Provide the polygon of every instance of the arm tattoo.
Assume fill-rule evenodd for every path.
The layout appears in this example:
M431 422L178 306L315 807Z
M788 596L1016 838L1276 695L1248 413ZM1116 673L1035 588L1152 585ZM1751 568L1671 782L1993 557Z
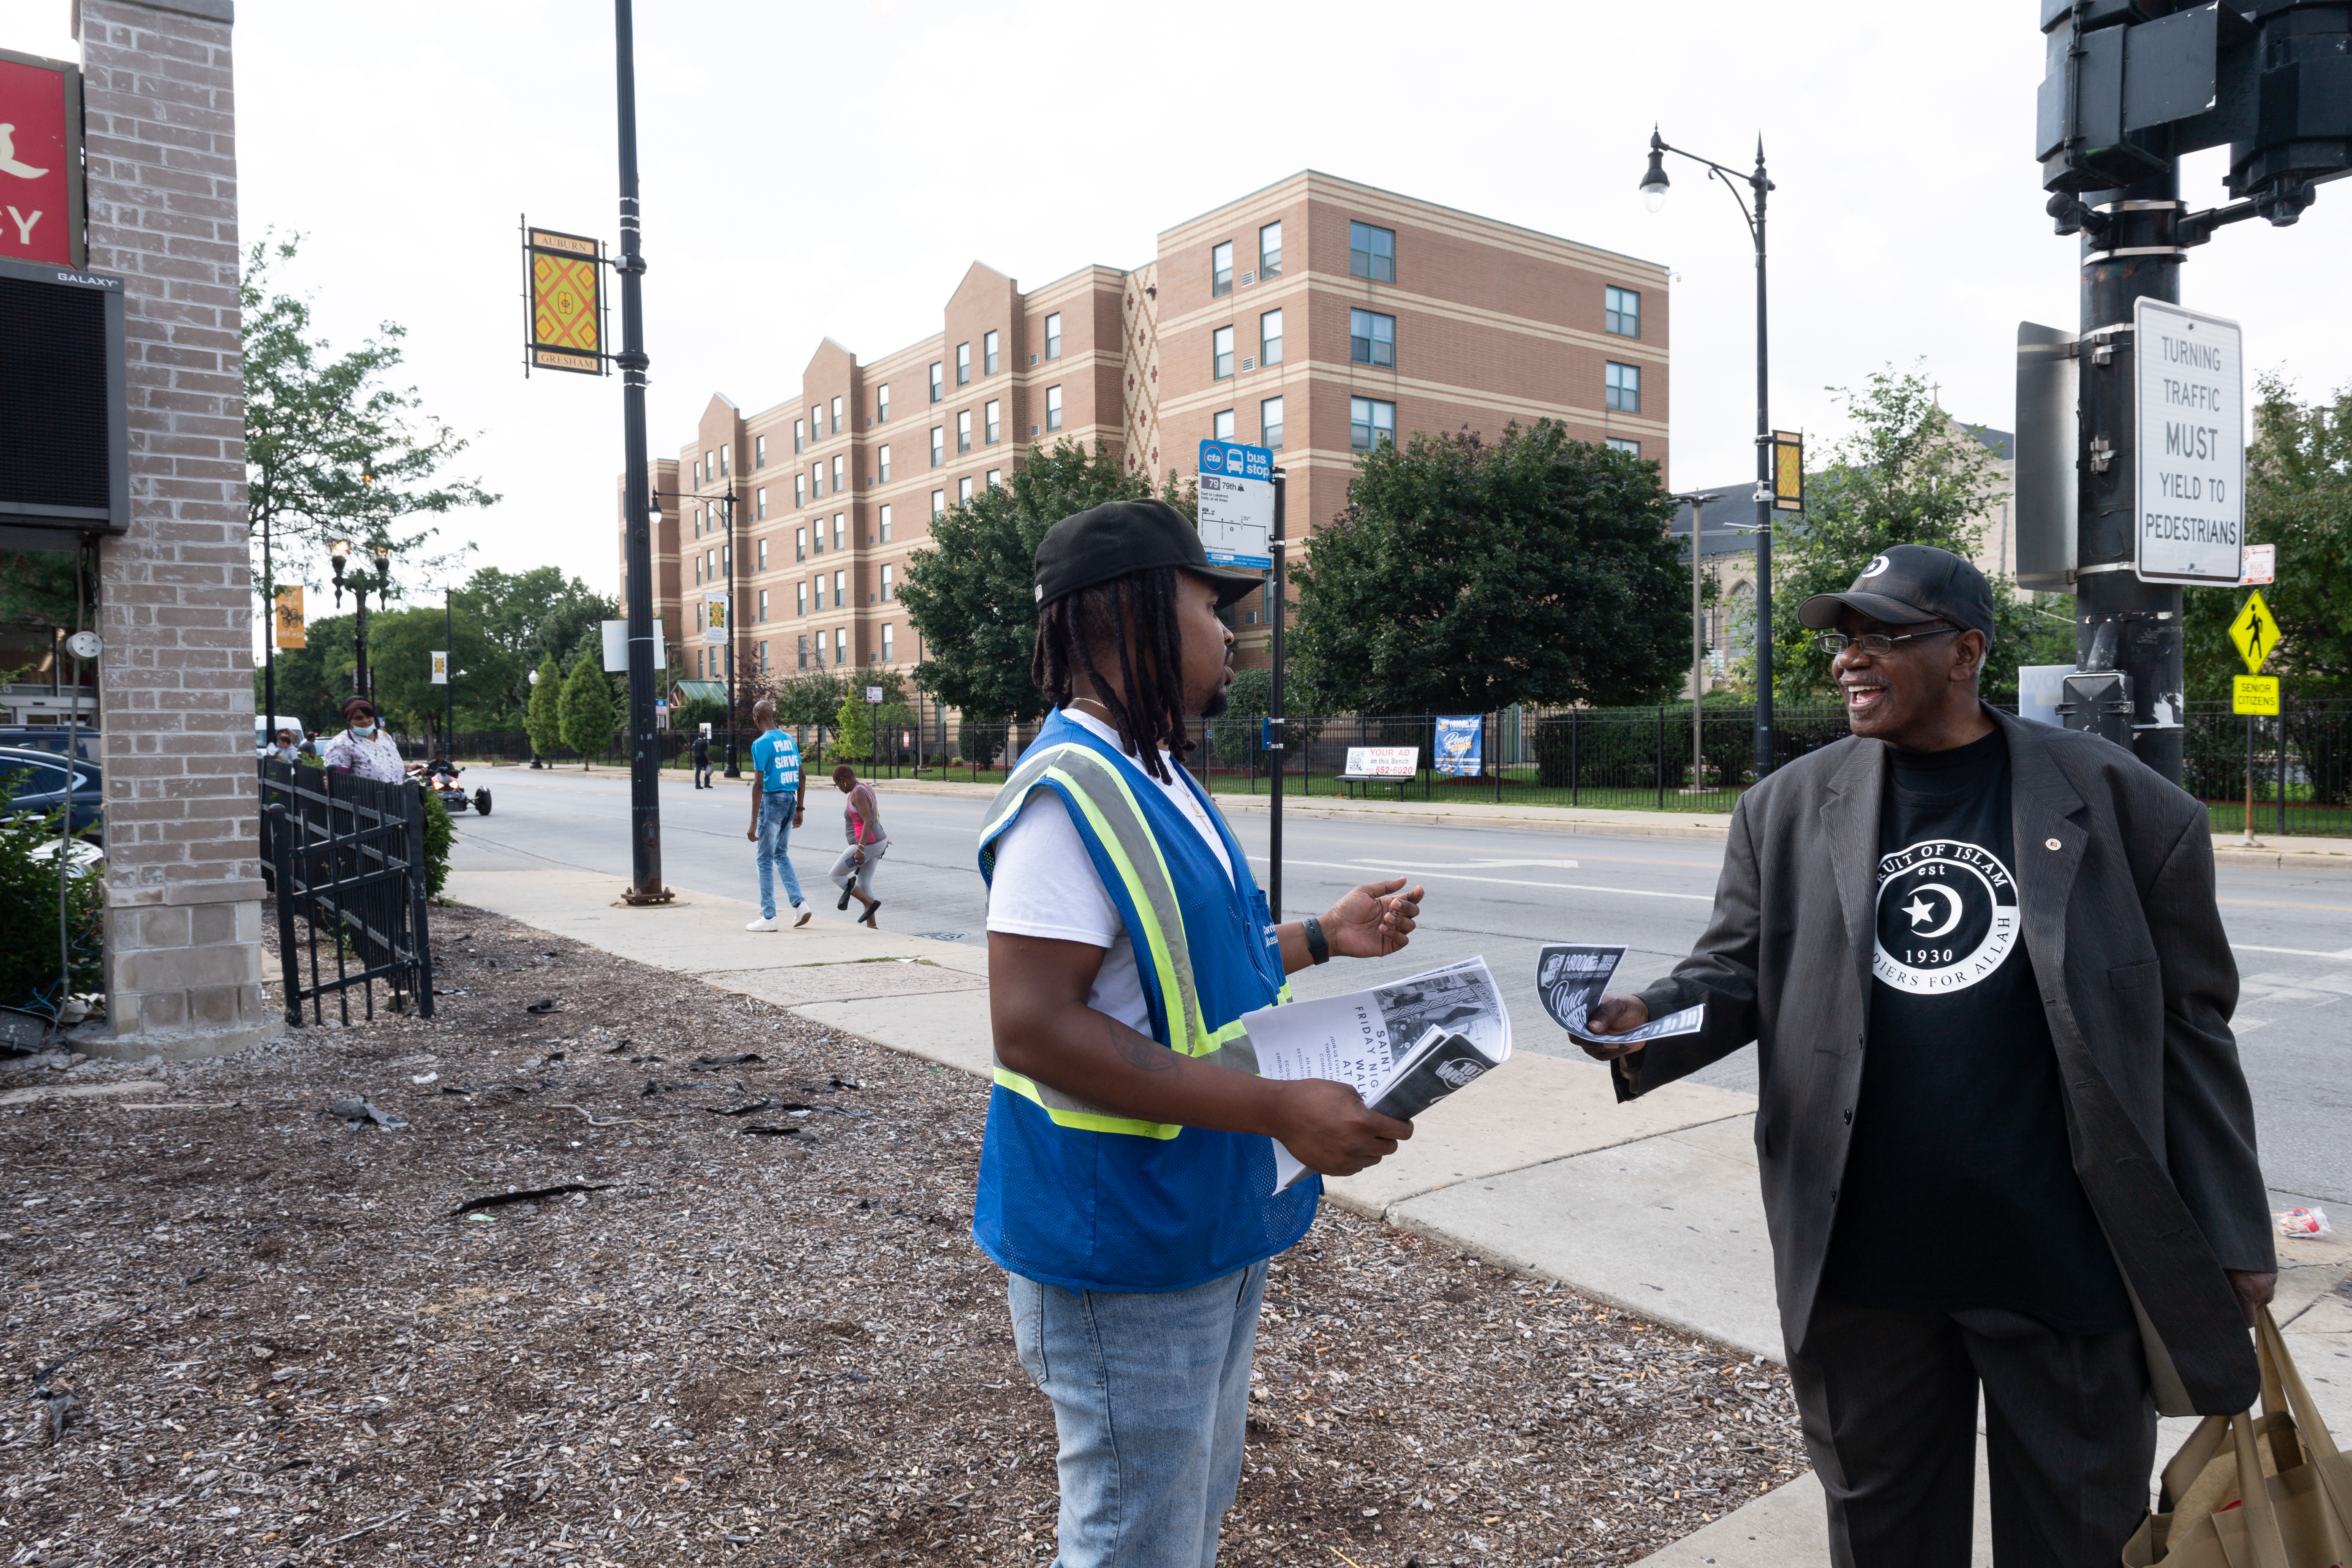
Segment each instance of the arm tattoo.
M1114 1051L1126 1065L1139 1071L1155 1073L1172 1071L1179 1068L1182 1058L1167 1047L1115 1020L1106 1017L1106 1028Z

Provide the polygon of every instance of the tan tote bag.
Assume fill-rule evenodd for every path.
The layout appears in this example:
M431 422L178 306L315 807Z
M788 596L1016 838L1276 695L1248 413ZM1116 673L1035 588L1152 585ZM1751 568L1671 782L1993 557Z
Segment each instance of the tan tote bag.
M2163 1470L2160 1503L2125 1547L2124 1568L2352 1568L2352 1460L2340 1453L2290 1357L2272 1313L2263 1308L2255 1331L2263 1381L2260 1415L2207 1416Z

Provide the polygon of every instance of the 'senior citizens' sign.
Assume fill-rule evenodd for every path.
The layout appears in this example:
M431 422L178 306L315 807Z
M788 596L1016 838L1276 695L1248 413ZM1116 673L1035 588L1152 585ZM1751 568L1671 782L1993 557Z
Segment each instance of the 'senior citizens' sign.
M2241 331L2237 323L2142 296L2135 306L2137 446L2135 572L2145 581L2233 585L2241 580L2243 530L2243 376Z
M1453 717L1436 717L1433 763L1437 773L1474 777L1482 772L1483 718L1477 715Z
M1274 518L1273 461L1270 448L1205 439L1200 444L1198 476L1199 531L1206 556L1213 564L1271 569L1270 542Z

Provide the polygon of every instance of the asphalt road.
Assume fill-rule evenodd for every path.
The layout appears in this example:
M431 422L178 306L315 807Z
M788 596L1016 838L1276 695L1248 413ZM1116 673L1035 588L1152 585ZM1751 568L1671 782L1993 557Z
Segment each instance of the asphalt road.
M1381 962L1337 963L1293 977L1299 994L1332 994L1482 953L1503 986L1516 1026L1515 1047L1582 1059L1542 1010L1532 987L1536 950L1546 941L1623 942L1630 949L1621 979L1639 985L1671 968L1704 927L1721 854L1712 843L1427 826L1397 827L1291 818L1286 824L1285 902L1292 913L1328 907L1346 888L1386 875L1409 875L1428 888L1421 926L1409 951ZM2218 877L2222 911L2244 984L2235 1025L2255 1097L2263 1166L2281 1204L2315 1200L2343 1208L2337 1223L2352 1225L2352 1034L2339 1010L2352 995L2352 876L2222 867ZM618 774L470 769L466 783L494 789L491 817L460 816L454 864L473 870L558 866L628 876L627 784ZM959 942L983 942L983 894L973 855L982 800L887 792L881 803L892 846L876 880L885 928ZM676 887L754 899L748 783L722 783L711 792L663 784L664 879ZM791 852L804 890L822 910L837 896L824 876L844 845L839 797L822 784ZM1700 1081L1753 1090L1754 1055L1744 1051L1700 1075ZM1267 817L1236 814L1232 823L1265 883Z

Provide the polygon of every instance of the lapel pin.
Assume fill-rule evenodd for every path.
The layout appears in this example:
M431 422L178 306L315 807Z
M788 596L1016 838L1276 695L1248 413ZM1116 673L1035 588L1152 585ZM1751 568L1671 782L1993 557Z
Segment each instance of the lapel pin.
M2050 850L2054 851L2061 849L2062 846L2061 841L2056 837L2045 840L2045 847Z

